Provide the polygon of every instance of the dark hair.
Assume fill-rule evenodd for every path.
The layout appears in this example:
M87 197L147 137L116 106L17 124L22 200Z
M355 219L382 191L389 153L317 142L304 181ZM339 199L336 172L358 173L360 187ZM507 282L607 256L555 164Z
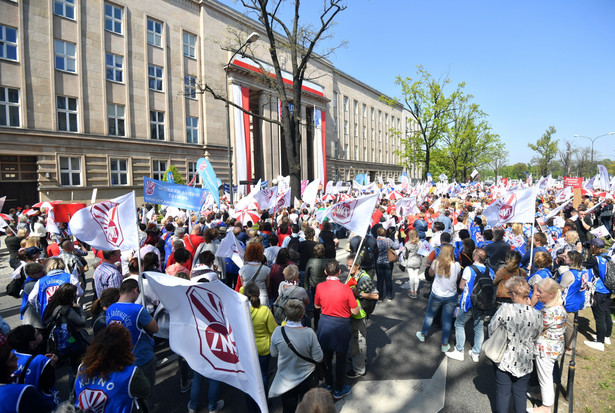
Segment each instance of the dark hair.
M36 329L31 325L27 324L25 325L21 325L16 327L10 331L7 337L9 346L16 351L22 353L31 354L33 349L30 349L29 343L36 340Z
M173 233L175 229L175 225L174 227L173 223L170 222L166 224L165 227L164 227L167 232L169 232Z
M497 227L493 229L493 240L495 241L499 241L503 240L505 232L504 229L500 227Z
M458 234L459 237L462 241L467 238L470 238L470 235L468 230L466 229L461 229Z
M314 258L323 258L325 254L325 250L324 245L320 244L315 244L313 248L314 256Z
M278 252L275 262L277 264L281 266L286 266L288 263L290 259L290 254L288 248L281 248Z
M31 263L27 263L24 268L25 274L33 278L40 275L41 276L45 275L45 268L42 264L35 262Z
M298 234L300 231L300 227L299 225L295 223L294 225L293 223L291 227L292 233Z
M211 266L215 260L215 256L214 253L208 250L206 250L199 253L198 257L199 263L204 264L208 266Z
M0 349L0 383L4 383L7 384L12 382L12 373L15 371L9 371L8 361L10 356L13 354L11 348L7 346L2 346Z
M582 261L583 263L583 258L582 254L577 251L568 251L568 257L570 261L570 268L579 270L583 268Z
M183 248L174 251L174 258L176 263L182 264L187 263L191 258L192 257L190 253L187 249Z
M132 274L138 274L139 272L138 259L137 257L133 257L128 263L128 271Z
M506 265L505 266L506 270L511 273L515 272L519 267L522 258L520 253L516 250L511 250L506 253L505 260Z
M150 271L157 270L158 268L159 261L158 256L155 252L147 252L143 257L142 263L143 269L143 271Z
M87 379L97 376L103 378L107 378L111 372L122 371L126 367L132 365L135 359L132 350L132 341L130 332L122 325L118 323L111 323L97 334L84 355L82 363L84 369L80 371L79 376Z
M102 251L102 255L105 260L108 260L113 257L113 256L117 250L110 250L106 251Z
M310 227L308 227L304 232L306 241L307 240L313 240L315 233L314 229Z
M437 221L433 223L433 228L437 231L443 231L445 227L444 223L440 222L441 221Z
M332 230L332 226L330 222L328 221L324 221L326 222L323 222L321 230L324 231L330 231Z
M339 262L337 260L333 259L329 259L325 267L325 274L329 276L334 276L339 272L340 268Z
M94 316L98 314L103 310L103 306L108 308L111 304L118 302L120 294L119 288L110 287L102 291L101 296L91 304L91 312Z
M441 244L442 243L450 243L451 241L451 234L446 232L443 232L440 237Z
M475 245L474 241L470 238L466 238L462 240L463 251L468 257L472 257L472 255L475 249Z
M492 229L485 229L483 233L484 239L488 241L492 241L494 237L494 234Z
M269 233L271 234L267 235L267 241L268 241L270 246L277 246L278 242L278 236L274 233Z
M259 308L261 304L260 301L260 291L258 286L254 282L250 282L244 286L244 294L248 299L250 303L253 308Z
M125 294L131 292L136 288L138 289L139 288L138 281L134 279L130 278L123 280L119 289L119 293L120 295Z
M56 307L65 305L72 306L76 299L77 287L70 283L64 283L56 290L48 301L48 305L43 315L43 320L47 320L52 314Z

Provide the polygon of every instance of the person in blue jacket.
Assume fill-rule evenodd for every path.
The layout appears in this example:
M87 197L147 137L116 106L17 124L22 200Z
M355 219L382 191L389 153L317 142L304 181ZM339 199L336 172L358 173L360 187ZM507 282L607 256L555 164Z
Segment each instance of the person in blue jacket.
M589 278L590 282L595 282L595 290L593 303L591 307L595 319L596 327L596 341L591 341L585 340L584 343L589 347L600 351L604 351L604 344L610 345L611 342L610 337L612 333L613 323L610 313L610 299L612 292L604 285L604 280L607 269L607 263L611 258L605 252L605 243L603 239L599 238L594 238L590 244L590 257L585 265L589 271Z
M55 409L55 405L44 398L43 396L33 385L21 383L15 383L16 378L19 382L20 377L16 377L12 374L18 367L18 358L8 346L4 346L0 348L0 411L3 413L48 413Z
M535 294L536 286L541 279L551 278L552 274L550 270L552 263L552 258L548 252L540 251L535 254L533 266L531 267L536 269L527 279L528 284L532 287L530 295L532 306L537 310L541 310L544 306L543 302L538 301L538 298Z
M569 266L569 270L560 275L558 282L562 291L563 304L567 314L567 319L565 335L565 341L566 351L570 351L573 333L574 324L574 320L579 310L584 309L588 279L588 271L583 268L582 261L583 263L582 254L576 251L568 251L564 256L564 263Z

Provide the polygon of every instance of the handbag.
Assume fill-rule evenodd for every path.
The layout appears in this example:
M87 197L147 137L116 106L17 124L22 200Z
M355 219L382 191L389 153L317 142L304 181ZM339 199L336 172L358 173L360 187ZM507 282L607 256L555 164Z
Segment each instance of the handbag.
M290 350L294 352L298 357L304 360L314 364L316 369L315 371L317 376L319 380L323 380L325 378L327 370L327 366L322 362L317 362L311 358L304 356L297 351L289 339L285 331L285 327L281 327L281 331L284 339L286 343Z
M396 251L388 246L388 240L387 243L387 254L388 262L391 263L398 261L398 255Z
M485 340L482 346L486 356L495 363L500 363L502 359L508 344L508 335L507 331L504 326L499 326L487 340Z

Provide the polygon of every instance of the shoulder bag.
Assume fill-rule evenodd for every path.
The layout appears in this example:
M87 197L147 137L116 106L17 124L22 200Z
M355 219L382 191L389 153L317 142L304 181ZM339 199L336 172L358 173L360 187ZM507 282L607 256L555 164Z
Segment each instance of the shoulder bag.
M295 353L298 357L315 365L316 370L315 370L318 380L322 380L326 377L327 367L323 362L317 362L311 358L304 356L297 351L288 337L285 331L285 327L281 327L281 331L284 339L289 349Z
M389 247L389 243L387 238L387 254L388 262L391 263L398 261L398 255L396 251L393 248Z
M486 356L495 363L500 363L502 359L508 344L508 335L507 331L504 326L500 325L487 340L485 340L482 346Z

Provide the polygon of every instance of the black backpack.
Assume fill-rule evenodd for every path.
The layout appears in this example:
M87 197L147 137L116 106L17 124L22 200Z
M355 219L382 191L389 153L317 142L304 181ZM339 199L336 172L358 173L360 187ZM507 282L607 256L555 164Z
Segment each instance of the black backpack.
M46 323L49 330L49 334L47 344L47 353L53 353L61 357L67 356L77 351L79 347L79 344L73 332L66 319L66 314L70 308L67 306L59 306L54 309L50 320Z
M485 266L485 271L481 273L475 265L470 265L475 274L474 284L471 296L471 300L472 308L482 311L491 311L495 306L497 287L493 284L493 280L489 274L490 270L488 266Z
M605 257L607 260L606 266L606 270L603 283L606 288L611 292L615 291L615 262L614 262L609 258L611 257Z

